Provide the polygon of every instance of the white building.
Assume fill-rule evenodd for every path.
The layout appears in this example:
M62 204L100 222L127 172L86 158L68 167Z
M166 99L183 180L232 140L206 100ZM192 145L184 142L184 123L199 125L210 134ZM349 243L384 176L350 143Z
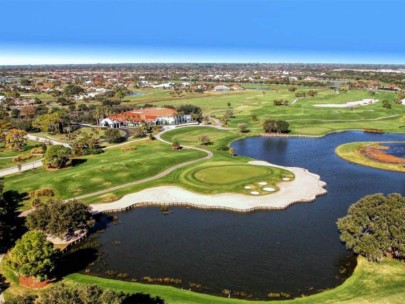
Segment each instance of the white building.
M227 86L223 85L217 85L219 86L215 86L213 90L217 92L226 92L230 90L231 89Z

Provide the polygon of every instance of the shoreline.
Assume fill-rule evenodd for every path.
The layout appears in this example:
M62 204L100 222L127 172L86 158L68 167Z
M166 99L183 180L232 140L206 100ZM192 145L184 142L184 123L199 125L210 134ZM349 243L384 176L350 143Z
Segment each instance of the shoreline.
M360 145L364 146L377 143L403 143L403 141L393 141L381 142L375 141L377 142L358 142L346 143L339 146L335 148L335 154L341 159L351 164L357 165L365 167L387 171L391 172L400 173L405 173L405 167L401 169L399 164L394 164L379 162L375 160L367 158L366 156L362 155L355 150L349 152L345 152L341 151L345 146L354 145Z
M246 213L261 210L283 210L296 203L306 203L313 202L318 197L327 194L326 183L320 180L320 176L310 172L306 169L295 167L286 167L275 165L262 161L252 161L248 163L252 165L278 167L293 172L296 179L289 181L282 181L277 184L280 190L274 193L260 196L252 196L241 194L232 193L212 194L201 194L187 190L177 186L162 186L149 188L130 194L125 195L118 200L110 203L94 204L90 205L94 213L105 212L120 212L129 210L136 207L155 206L185 206L199 209L218 210L223 210Z

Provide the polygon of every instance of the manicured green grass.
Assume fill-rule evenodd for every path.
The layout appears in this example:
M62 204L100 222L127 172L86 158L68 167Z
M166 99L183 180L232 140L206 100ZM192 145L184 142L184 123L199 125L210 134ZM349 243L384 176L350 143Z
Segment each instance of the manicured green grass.
M17 162L13 162L13 159L0 159L0 170L9 168L18 166L19 163ZM20 163L23 164L33 162L38 160L42 158L42 156L34 156Z
M31 150L39 143L32 141L28 140L26 145L24 146L22 151L21 152L15 151L5 150L3 145L0 146L0 170L12 167L15 167L19 164L15 162L14 163L13 158L22 155L29 155ZM26 163L38 160L39 159L43 156L35 155L21 163Z
M265 303L344 303L390 303L392 304L405 302L405 263L387 258L380 263L369 263L363 258L358 258L358 264L352 276L346 280L343 284L331 290L325 291L315 295L292 300L280 301L269 301ZM185 303L189 304L210 303L260 303L260 302L217 297L213 296L167 286L151 285L107 279L75 273L67 276L65 280L78 283L96 284L104 288L110 288L128 293L144 293L163 298L166 303Z
M226 147L233 141L239 138L244 137L236 131L224 130L220 130L215 128L209 127L196 127L191 127L181 128L175 129L162 135L162 138L166 140L171 142L178 141L181 145L188 146L193 146L202 148L210 150L215 152L221 147ZM198 138L203 135L208 136L211 142L209 145L202 146Z
M38 142L28 140L26 145L23 147L22 151L17 151L5 150L4 145L5 144L0 144L0 158L5 157L14 157L19 155L28 153L31 150L37 145L38 145Z
M338 156L352 163L359 164L365 166L381 169L401 172L405 172L405 165L397 164L393 164L378 162L366 157L360 153L360 149L377 143L375 142L355 142L353 143L349 143L338 146L335 151Z
M288 177L292 179L294 177L291 172L279 168L262 166L256 166L250 165L238 160L232 161L209 161L201 163L194 167L188 168L178 173L178 178L181 186L198 192L211 194L229 192L239 193L252 196L251 191L257 191L261 195L271 193L263 190L264 187L272 187L278 191L277 183L281 181L283 177ZM266 185L260 185L259 182L266 182ZM250 186L250 189L245 189L244 186Z
M353 90L337 95L333 90L322 88L298 88L299 91L317 90L318 96L303 98L288 106L274 106L273 101L277 99L284 99L291 102L296 99L295 94L288 91L289 86L269 86L278 90L249 90L227 93L206 94L194 96L186 96L180 99L159 100L152 97L148 99L148 95L142 96L142 103L150 101L155 105L162 106L167 104L176 106L183 104L190 103L201 107L204 114L214 115L220 118L225 114L230 102L234 117L229 122L230 127L237 127L239 123L247 123L250 130L256 132L262 132L262 122L267 118L286 120L290 123L292 133L315 135L320 135L339 130L356 129L363 129L371 125L389 132L405 132L405 128L401 128L400 116L405 115L405 106L393 103L397 95L392 92L377 92L373 97L368 90ZM365 98L371 98L390 101L393 109L383 109L381 102L369 106L353 108L319 108L312 105L322 103L345 103L349 101L357 101ZM256 115L260 120L252 121L252 115Z
M162 171L176 164L203 157L206 153L198 151L185 149L181 151L173 151L170 146L156 141L143 141L111 149L102 154L82 157L77 160L81 163L68 168L54 171L49 171L43 168L38 169L28 172L12 175L4 178L4 183L7 189L17 189L21 192L27 192L38 189L45 188L49 188L54 189L58 197L65 199L74 197L130 182L153 176ZM125 150L132 146L137 150Z

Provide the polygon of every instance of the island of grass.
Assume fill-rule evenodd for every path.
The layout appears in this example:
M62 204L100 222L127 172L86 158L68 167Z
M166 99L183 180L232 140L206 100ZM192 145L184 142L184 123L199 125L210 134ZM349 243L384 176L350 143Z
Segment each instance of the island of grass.
M401 172L405 172L405 158L389 154L388 151L390 149L389 145L395 145L402 146L405 151L405 142L399 142L382 143L374 142L354 142L341 145L336 148L336 154L343 159L356 164L380 169Z

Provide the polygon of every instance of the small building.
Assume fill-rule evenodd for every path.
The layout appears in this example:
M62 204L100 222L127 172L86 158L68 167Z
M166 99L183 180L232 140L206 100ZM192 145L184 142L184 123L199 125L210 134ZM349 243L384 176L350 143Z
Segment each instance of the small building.
M219 86L215 86L213 90L216 92L227 92L231 89L227 86L223 85L217 85Z

